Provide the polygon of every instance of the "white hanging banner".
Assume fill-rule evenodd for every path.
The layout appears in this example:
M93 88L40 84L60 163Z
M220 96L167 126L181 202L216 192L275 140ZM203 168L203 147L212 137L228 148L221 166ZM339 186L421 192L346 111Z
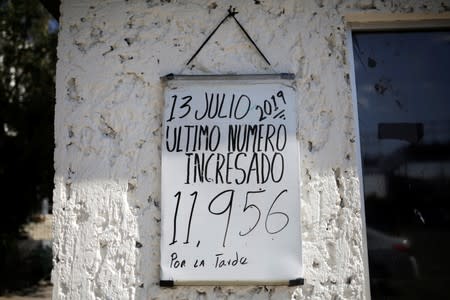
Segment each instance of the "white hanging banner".
M292 76L280 75L266 75L242 76L179 76L166 80L162 151L161 207L161 285L197 284L302 284L301 234L299 182L299 156L296 136L297 126L296 92Z

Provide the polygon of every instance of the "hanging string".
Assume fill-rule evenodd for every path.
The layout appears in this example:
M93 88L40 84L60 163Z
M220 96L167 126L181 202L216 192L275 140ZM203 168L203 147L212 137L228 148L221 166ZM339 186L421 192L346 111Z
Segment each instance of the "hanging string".
M199 53L201 50L215 33L220 27L228 18L232 17L241 29L252 44L263 58L265 61L269 66L271 65L269 61L256 44L250 36L245 29L236 18L235 15L238 14L235 7L234 9L231 5L228 10L228 15L224 17L220 23L218 25L211 33L194 54L189 60L186 65L189 65Z
M237 19L236 20L235 14L231 15L231 16L236 22L239 26L246 36L256 49L263 58L267 63L269 65L271 65L267 58L266 57L258 47L256 44L244 28Z

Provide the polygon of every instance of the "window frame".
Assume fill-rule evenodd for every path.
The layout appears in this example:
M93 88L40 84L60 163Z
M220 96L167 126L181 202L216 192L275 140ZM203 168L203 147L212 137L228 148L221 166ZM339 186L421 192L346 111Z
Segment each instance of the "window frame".
M346 35L348 55L351 92L353 111L353 123L355 130L356 139L355 144L357 173L360 184L360 202L362 223L363 257L365 284L365 288L364 292L366 299L371 299L367 237L366 218L363 179L362 160L358 108L356 85L356 79L353 46L353 32L367 32L414 31L450 29L450 12L436 13L379 13L366 12L362 13L352 13L344 14L344 20L346 27Z

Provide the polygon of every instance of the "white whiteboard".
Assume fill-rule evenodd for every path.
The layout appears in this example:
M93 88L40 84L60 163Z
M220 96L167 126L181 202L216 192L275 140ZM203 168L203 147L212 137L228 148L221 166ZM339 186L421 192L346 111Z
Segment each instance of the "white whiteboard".
M165 90L165 102L162 147L161 218L161 281L177 284L285 284L302 277L299 177L299 156L296 135L297 126L296 93L292 80L271 79L253 80L237 78L229 80L170 80Z

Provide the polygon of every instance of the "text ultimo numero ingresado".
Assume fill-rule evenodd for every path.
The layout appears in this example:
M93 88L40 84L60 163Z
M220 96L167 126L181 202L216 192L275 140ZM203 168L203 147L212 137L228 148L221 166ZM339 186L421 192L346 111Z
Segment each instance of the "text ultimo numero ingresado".
M227 184L241 184L253 182L259 184L271 181L277 183L283 178L285 162L282 153L286 146L287 140L287 131L284 124L232 125L227 126L226 143L228 152L224 153L216 152L220 144L222 134L219 126L195 125L187 125L174 127L166 126L166 148L168 152L184 152L186 157L186 177L185 184L209 182Z

